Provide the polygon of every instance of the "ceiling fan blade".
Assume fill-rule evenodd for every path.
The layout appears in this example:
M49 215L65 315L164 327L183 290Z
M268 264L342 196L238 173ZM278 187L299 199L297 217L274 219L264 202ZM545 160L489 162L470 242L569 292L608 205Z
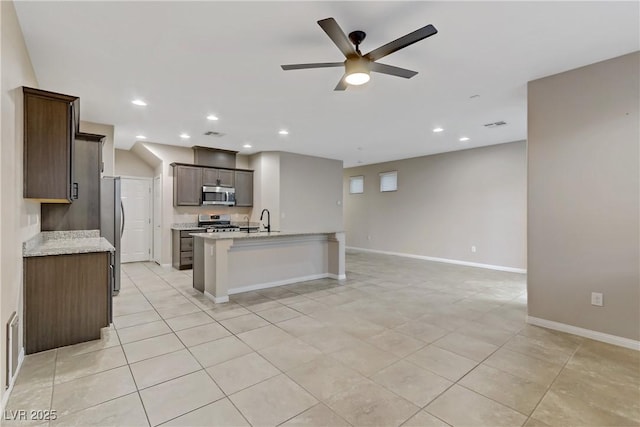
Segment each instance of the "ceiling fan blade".
M340 67L344 66L344 62L334 62L330 63L319 63L297 64L281 65L282 70L293 70L304 69L321 68L336 67Z
M346 90L347 86L348 86L345 80L346 75L344 75L340 80L336 87L335 87L334 91L342 91Z
M366 57L372 61L375 61L426 38L431 36L437 33L437 29L432 25L430 24L426 26L386 44L364 55Z
M322 20L317 21L320 26L334 43L347 58L358 55L355 50L353 46L348 38L337 23L334 18L327 18Z
M388 65L375 62L370 62L370 69L371 71L405 78L409 79L418 74L418 72L398 67Z

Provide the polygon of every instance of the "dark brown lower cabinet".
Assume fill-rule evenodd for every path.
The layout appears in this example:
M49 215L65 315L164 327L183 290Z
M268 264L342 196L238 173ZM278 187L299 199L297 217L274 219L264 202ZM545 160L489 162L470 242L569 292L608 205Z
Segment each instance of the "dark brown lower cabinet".
M180 270L191 269L193 264L193 237L189 235L192 233L200 233L206 231L203 229L192 229L190 230L172 230L172 263L173 267Z
M24 303L25 333L25 352L29 354L100 338L101 328L110 325L111 293L109 281L110 252L105 252L33 257L24 258L25 284Z

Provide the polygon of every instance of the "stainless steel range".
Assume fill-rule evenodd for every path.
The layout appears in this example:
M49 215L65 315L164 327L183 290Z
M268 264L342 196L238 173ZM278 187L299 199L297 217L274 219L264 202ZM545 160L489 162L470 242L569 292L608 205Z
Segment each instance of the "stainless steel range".
M220 215L200 214L198 217L198 227L205 227L207 232L236 232L240 231L239 227L231 224L231 219L230 215Z

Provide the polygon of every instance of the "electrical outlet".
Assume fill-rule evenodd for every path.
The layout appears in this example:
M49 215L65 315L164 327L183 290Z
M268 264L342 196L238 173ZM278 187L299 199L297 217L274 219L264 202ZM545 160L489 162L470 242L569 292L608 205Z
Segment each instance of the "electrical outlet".
M602 293L592 292L591 297L591 304L595 306L603 306L603 295Z
M474 245L472 246L471 247L471 252L474 253L476 252L476 246Z

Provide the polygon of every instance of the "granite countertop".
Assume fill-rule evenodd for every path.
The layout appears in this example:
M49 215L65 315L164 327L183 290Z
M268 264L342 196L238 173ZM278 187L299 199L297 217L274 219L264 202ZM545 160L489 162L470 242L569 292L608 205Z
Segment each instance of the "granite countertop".
M193 233L192 236L213 240L230 239L251 239L270 238L279 237L298 236L321 235L339 233L339 231L321 232L294 232L286 231L284 232L276 231L270 232L255 232L251 233L243 232L229 232L207 233Z
M47 256L54 255L72 254L102 252L111 252L116 249L103 237L100 237L100 230L81 230L77 231L64 231L42 232L35 236L31 239L23 243L23 257Z
M177 230L181 231L190 230L198 230L205 229L205 227L200 227L195 223L173 223L171 227L172 230Z

